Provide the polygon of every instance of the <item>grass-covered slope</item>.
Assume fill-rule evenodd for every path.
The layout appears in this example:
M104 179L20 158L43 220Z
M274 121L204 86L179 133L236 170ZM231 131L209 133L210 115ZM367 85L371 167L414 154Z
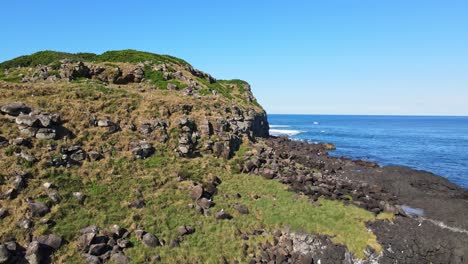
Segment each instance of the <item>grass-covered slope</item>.
M219 263L224 259L244 263L257 253L261 244L274 243L273 231L289 227L291 232L302 231L312 234L329 236L333 242L346 246L357 258L365 258L364 252L368 247L377 252L382 251L374 234L366 229L366 222L375 221L376 217L368 211L341 202L322 199L313 204L307 197L295 194L279 182L241 173L238 166L245 160L245 155L264 143L260 138L268 128L264 111L254 100L248 100L242 94L251 94L249 85L242 80L214 81L203 75L195 76L183 61L175 58L133 51L107 52L101 55L42 52L1 64L8 69L1 73L10 77L20 73L27 74L37 64L52 65L61 59L92 61L98 65L115 64L123 70L135 68L135 64L147 60L154 61L143 66L146 81L117 84L92 78L60 79L52 81L40 79L23 83L0 81L0 106L13 102L22 102L33 109L60 114L62 120L55 139L28 137L21 133L17 117L0 114L0 137L9 142L0 146L0 195L14 187L14 177L21 171L27 174L24 186L15 189L16 195L0 199L0 206L9 212L0 221L0 244L13 239L26 248L30 239L46 234L55 234L64 238L61 247L52 254L52 261L58 263L83 263L86 259L77 247L81 229L94 224L105 230L116 223L133 233L128 239L132 246L122 251L134 263L144 263L158 255L164 263ZM199 82L198 96L184 94L181 89L168 90L154 87L168 85L161 72L156 67L163 60L170 73L181 72L180 85L186 85L189 78ZM210 198L215 204L201 213L191 194L194 187L201 184L210 190ZM63 150L78 147L89 155L78 163L52 163L63 158ZM162 246L148 248L133 232L139 228L154 234L160 239ZM135 158L132 142L149 142L156 150L144 159ZM27 197L50 207L50 212L40 217L32 215ZM176 229L183 225L194 227L195 233L181 237ZM114 130L96 125L96 121L110 120L118 129ZM217 220L215 214L222 211L229 213L233 219ZM240 204L248 208L249 214L242 214L233 208ZM29 228L18 227L18 223L25 219L31 220L32 224ZM215 189L209 183L215 175L222 181ZM186 141L190 142L191 155L179 151L181 146L188 147ZM91 159L91 152L99 152L103 157L99 160ZM77 191L85 196L83 202L75 197ZM156 124L153 131L147 132L149 123ZM36 157L33 161L25 159L25 153ZM59 200L51 196L51 190L58 192ZM52 183L53 188L45 189L44 183ZM23 138L25 143L17 144L17 138ZM130 206L137 201L144 202L139 206ZM58 135L61 130L66 136Z
M71 53L52 51L41 51L28 55L18 57L11 60L0 63L0 69L4 69L20 67L35 67L39 65L46 66L52 64L57 68L57 62L64 59L68 59L87 62L120 62L137 63L147 61L151 61L155 63L173 63L181 65L188 65L188 63L181 59L167 55L161 55L152 53L133 50L108 51L99 55L92 53Z

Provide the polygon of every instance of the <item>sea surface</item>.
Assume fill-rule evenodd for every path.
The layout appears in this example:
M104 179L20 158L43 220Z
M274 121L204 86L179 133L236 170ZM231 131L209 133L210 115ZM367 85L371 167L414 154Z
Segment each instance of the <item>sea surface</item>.
M377 162L381 165L402 165L416 169L425 170L447 178L452 182L468 189L468 117L413 116L369 116L335 115L268 115L271 135L286 135L293 139L305 140L311 143L322 142L333 143L337 149L329 154L338 157L343 156L356 159L360 159Z

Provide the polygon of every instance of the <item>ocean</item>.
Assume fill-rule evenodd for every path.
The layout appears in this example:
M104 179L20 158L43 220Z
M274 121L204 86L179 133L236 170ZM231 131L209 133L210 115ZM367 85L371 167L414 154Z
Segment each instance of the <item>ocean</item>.
M286 135L293 139L307 141L311 143L324 142L335 144L337 150L329 152L331 156L342 157L340 156L377 162L381 165L400 165L431 172L444 177L464 188L468 188L468 117L414 116L369 116L335 115L278 115L273 114L268 115L271 135Z

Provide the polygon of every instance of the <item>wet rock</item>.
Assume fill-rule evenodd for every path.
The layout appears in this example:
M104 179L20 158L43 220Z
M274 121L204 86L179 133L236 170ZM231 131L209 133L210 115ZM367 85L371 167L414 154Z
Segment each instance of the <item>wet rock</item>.
M147 233L142 236L142 240L143 244L144 244L149 247L155 247L160 246L160 242L158 238L154 235L150 233Z
M8 103L1 106L0 107L0 112L3 114L7 114L13 116L17 116L21 114L27 114L31 112L31 108L25 104L21 102L11 102L13 103Z

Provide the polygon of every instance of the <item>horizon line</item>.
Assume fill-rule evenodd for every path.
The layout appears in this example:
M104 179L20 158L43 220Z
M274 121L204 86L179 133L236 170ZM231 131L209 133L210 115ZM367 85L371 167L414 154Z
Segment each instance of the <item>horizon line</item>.
M302 116L309 115L317 115L338 116L400 116L405 117L403 116L412 117L468 117L468 115L447 115L427 114L322 114L318 113L314 114L306 113L268 113L267 111L267 115L304 115Z

